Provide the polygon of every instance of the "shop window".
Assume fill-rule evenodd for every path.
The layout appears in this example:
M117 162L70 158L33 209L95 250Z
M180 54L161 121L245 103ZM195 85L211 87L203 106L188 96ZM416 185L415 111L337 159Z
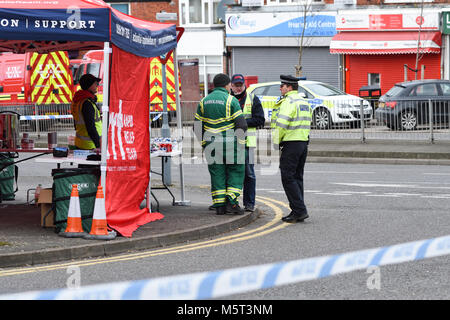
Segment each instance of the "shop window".
M190 0L189 3L189 22L192 23L201 23L202 21L202 17L201 0Z
M380 86L380 74L378 73L369 73L368 76L368 85L371 86Z
M208 2L204 2L204 11L203 9L204 15L204 20L203 20L205 24L209 24L209 13L208 15L209 11L209 5L208 7L209 3Z
M220 24L220 19L218 15L218 10L220 2L218 1L213 1L213 24Z
M223 61L222 56L197 56L194 55L190 56L178 56L177 59L198 59L199 63L199 81L203 91L204 96L208 94L208 90L212 89L213 85L212 81L215 75L223 72Z
M113 8L121 12L129 15L130 14L129 3L109 3Z
M181 10L180 8L181 16L181 23L182 25L186 25L187 23L186 16L187 18L187 8L186 3L181 3Z
M180 0L179 5L179 9L181 17L181 24L184 25L205 25L205 26L219 23L219 19L217 14L217 10L219 6L220 0Z

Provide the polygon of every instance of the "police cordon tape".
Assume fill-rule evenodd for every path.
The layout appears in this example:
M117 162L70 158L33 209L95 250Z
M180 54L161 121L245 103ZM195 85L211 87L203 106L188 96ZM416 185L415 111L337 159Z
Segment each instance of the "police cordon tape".
M378 266L408 262L446 255L450 254L450 236L411 242L385 247L364 250L335 255L309 258L292 261L229 269L218 271L196 273L129 282L112 283L75 288L45 291L38 291L5 295L0 295L0 300L120 300L187 299L191 300L216 298L236 294L317 279L367 268L371 266Z
M74 117L71 115L41 115L37 116L20 116L20 120L47 120L64 119L71 119Z

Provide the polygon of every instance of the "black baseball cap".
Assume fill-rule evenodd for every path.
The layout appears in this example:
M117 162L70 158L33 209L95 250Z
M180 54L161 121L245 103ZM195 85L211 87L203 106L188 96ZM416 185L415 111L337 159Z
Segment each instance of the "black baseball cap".
M96 77L91 74L86 74L82 76L79 81L80 86L83 90L87 90L94 82L98 82L98 84L101 80L101 79Z
M231 79L231 83L245 83L245 79L243 75L241 74L234 74Z

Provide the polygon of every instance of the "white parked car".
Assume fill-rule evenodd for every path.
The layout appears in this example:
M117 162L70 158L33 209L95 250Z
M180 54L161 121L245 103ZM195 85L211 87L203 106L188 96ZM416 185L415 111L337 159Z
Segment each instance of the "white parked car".
M353 95L348 94L326 83L316 81L300 80L298 92L303 95L313 109L313 126L317 129L328 129L337 124L348 124L352 127L356 127L360 126L361 100L363 104L363 115L365 121L369 121L372 116L372 108L369 101ZM265 113L266 121L270 122L271 113L273 108L280 96L280 81L268 82L249 85L247 92L257 95L260 99Z

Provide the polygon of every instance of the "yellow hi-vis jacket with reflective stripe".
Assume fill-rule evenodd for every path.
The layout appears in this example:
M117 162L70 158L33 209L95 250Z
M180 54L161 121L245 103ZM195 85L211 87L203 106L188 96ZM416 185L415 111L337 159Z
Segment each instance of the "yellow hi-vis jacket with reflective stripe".
M96 129L100 138L102 134L102 124L100 111L97 107L94 102L89 99L84 99L75 103L73 101L72 109L72 113L75 125L76 130L75 145L78 148L85 150L95 149L96 147L94 143L91 139L88 133L82 113L81 109L85 101L89 101L93 109L94 107L95 116L94 120Z
M235 129L235 124L234 122L237 117L242 116L242 111L239 103L237 99L228 93L228 91L224 88L219 87L214 89L213 92L201 100L197 108L197 111L195 115L195 120L202 121L202 129L210 135L217 135L222 134L225 138L226 134L226 130ZM202 140L202 146L204 147L208 144L206 140ZM245 141L238 139L239 143L245 143Z
M312 109L308 103L300 96L296 90L288 92L280 102L280 106L277 113L274 127L273 138L274 145L286 141L308 141L312 118Z
M256 147L257 144L256 139L256 128L254 127L248 127L248 128L246 132L247 135L246 140L246 146L249 147ZM251 118L252 116L252 109L253 97L255 97L251 94L247 94L246 99L244 105L243 112L244 118Z

